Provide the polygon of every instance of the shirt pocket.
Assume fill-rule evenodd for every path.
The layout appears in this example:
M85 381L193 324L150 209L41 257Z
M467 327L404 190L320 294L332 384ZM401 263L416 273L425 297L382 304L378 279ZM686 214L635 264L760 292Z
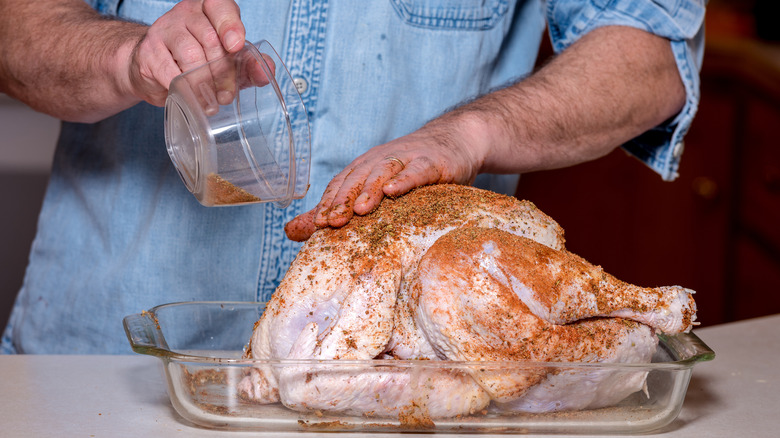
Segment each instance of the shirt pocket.
M407 24L430 29L455 30L491 30L507 14L509 0L390 0L393 7L399 17Z

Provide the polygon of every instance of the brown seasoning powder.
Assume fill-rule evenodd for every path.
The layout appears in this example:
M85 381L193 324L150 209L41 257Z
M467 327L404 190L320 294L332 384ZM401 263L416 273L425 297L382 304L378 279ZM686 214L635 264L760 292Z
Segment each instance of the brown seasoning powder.
M207 177L207 186L205 199L208 204L215 205L223 205L259 202L262 200L243 189L231 183L215 173L210 173Z

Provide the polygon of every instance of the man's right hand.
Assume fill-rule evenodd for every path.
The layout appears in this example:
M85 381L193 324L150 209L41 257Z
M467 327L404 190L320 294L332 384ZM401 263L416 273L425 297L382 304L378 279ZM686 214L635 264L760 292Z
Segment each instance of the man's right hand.
M168 12L154 22L132 52L129 69L129 86L135 96L154 105L160 106L164 104L171 80L183 72L230 53L236 52L243 47L245 39L245 29L241 21L239 7L233 0L183 0L177 4Z

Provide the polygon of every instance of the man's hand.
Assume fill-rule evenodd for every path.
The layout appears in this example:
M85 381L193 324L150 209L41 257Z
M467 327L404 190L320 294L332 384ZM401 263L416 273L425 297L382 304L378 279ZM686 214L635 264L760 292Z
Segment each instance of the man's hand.
M129 72L130 86L134 95L152 104L160 106L164 104L168 88L172 79L183 72L230 53L236 52L243 47L245 39L245 30L240 18L240 12L237 4L232 0L184 0L174 6L171 10L154 22L133 51Z
M385 196L394 197L401 196L416 187L439 183L471 184L481 167L484 153L472 139L480 132L480 123L456 112L448 114L426 125L416 132L371 149L356 159L331 180L318 206L289 222L284 229L291 240L304 241L318 228L344 226L355 214L364 215L376 208Z

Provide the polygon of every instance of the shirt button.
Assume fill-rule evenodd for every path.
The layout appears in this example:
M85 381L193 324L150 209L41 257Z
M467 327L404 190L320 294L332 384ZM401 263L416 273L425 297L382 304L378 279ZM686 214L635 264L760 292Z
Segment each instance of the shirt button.
M682 142L678 142L674 147L672 153L675 158L680 158L683 152L684 147L684 143Z
M293 83L295 86L299 94L303 95L306 91L308 88L308 83L304 78L300 77L297 77L293 79Z

